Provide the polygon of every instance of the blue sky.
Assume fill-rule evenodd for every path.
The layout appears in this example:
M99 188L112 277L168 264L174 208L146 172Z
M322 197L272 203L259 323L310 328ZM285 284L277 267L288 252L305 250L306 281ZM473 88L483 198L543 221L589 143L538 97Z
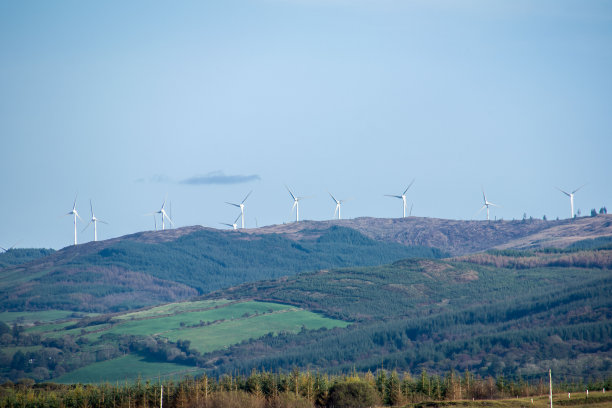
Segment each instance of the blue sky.
M202 225L218 228L234 220L239 211L223 202L239 202L252 189L246 208L246 227L292 221L291 202L285 183L299 195L314 196L300 203L300 216L307 219L330 219L335 208L327 190L339 198L353 198L343 206L343 217L400 217L401 201L382 196L401 193L412 179L417 179L407 195L414 215L470 220L481 205L481 185L490 201L502 205L491 213L498 218L568 217L570 201L554 187L571 190L588 183L576 196L576 208L585 213L605 205L612 209L612 2L608 1L300 0L226 0L170 2L145 1L123 2L40 1L0 3L0 215L0 246L61 248L72 243L72 223L67 214L77 193L77 210L86 221L92 199L96 216L110 224L98 226L100 240L153 228L153 219L142 214L158 210L167 194L177 226ZM93 230L79 223L79 242L93 240Z

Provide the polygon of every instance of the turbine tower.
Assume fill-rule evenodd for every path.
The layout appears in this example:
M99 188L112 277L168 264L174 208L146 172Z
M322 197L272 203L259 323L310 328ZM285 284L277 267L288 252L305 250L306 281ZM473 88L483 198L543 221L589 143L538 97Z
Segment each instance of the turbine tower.
M336 204L335 211L334 210L334 215L335 217L337 212L337 219L340 220L341 218L341 205L348 200L337 200L332 194L328 192L332 199Z
M286 186L285 186L294 201L292 208L292 212L295 207L296 211L296 222L299 222L299 201L308 197L301 197L295 196L291 190Z
M245 205L244 204L245 202L251 194L252 193L252 189L242 201L240 204L238 204L227 202L225 203L239 208L240 208L241 214L242 215L240 215L242 219L241 222L241 228L243 229L245 228L244 223L244 209Z
M403 218L407 217L406 216L407 203L406 198L406 194L408 190L412 185L414 183L415 179L414 178L411 182L401 195L384 195L386 196L401 199L403 203Z
M75 194L75 197L72 210L66 214L64 216L73 215L74 221L74 244L76 247L77 243L77 228L76 223L77 217L81 220L82 220L78 213L76 209L76 201L77 197Z
M98 241L97 240L97 222L102 222L100 223L108 224L108 223L95 217L91 200L90 199L91 218L89 222L83 230L82 232L83 232L87 229L89 225L93 223L94 227L94 242Z
M500 207L500 206L488 201L486 198L486 196L484 190L482 190L484 203L483 205L476 214L479 214L485 207L487 211L487 221L491 220L490 219L489 208L491 206Z
M570 193L567 192L557 187L557 189L566 195L570 198L570 202L571 214L570 218L574 218L574 196L576 192L583 188L586 184L584 184Z
M174 224L172 220L168 215L165 210L165 206L166 200L165 198L164 201L160 210L152 213L146 214L147 215L161 214L162 228L163 231L165 228L165 218L169 221L171 225L175 225Z
M232 224L224 223L220 223L223 225L225 225L229 227L233 228L233 230L237 230L237 223L238 219L240 219L242 215L242 214L243 213L239 214L237 218L236 218Z

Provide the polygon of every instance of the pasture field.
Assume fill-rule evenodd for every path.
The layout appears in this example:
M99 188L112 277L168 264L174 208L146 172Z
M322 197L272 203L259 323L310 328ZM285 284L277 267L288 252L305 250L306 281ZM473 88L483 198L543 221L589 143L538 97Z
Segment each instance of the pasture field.
M129 354L115 359L95 363L75 370L53 380L54 382L67 384L74 383L103 383L107 382L112 384L117 383L133 382L140 378L153 381L161 377L161 381L173 378L181 378L186 375L196 375L202 371L194 367L166 362L162 362L152 361L134 354Z
M0 312L0 321L10 325L14 322L17 322L21 325L33 324L36 322L50 322L69 318L75 312L62 310L50 310L46 311L26 312L9 312L11 311Z
M189 340L191 349L203 353L222 349L249 339L261 337L270 333L297 333L304 329L346 327L350 323L333 319L292 306L278 303L247 301L238 302L222 299L174 303L119 315L108 315L92 320L88 319L81 321L77 319L52 321L69 317L71 312L48 312L10 315L14 319L28 320L39 323L25 329L27 334L35 334L45 339L57 339L58 344L77 342L82 358L92 362L52 380L63 383L82 382L86 383L124 381L133 381L140 377L145 380L159 377L178 376L200 372L192 365L184 365L177 361L162 362L155 359L146 359L137 354L120 355L117 343L127 336L151 336L165 344L166 340L173 342ZM16 347L0 349L9 359L19 350L26 352L39 350L41 346L34 348ZM103 350L108 350L109 355L104 356Z
M163 315L169 315L191 311L212 308L230 303L230 301L222 299L224 300L207 300L188 302L171 303L150 308L120 315L116 317L116 320L121 320L138 319Z
M245 316L270 314L281 311L298 310L298 308L274 303L256 302L250 302L232 303L226 302L226 304L217 308L205 310L191 311L181 311L171 315L163 313L136 320L120 320L107 330L99 331L94 335L88 337L92 340L105 334L150 335L163 335L165 338L168 333L179 333L187 329L188 327L203 324L212 324L216 322L246 318ZM275 331L276 330L269 330L265 333ZM182 338L179 334L177 338Z
M184 329L162 334L162 336L172 341L183 340L189 340L192 347L202 353L217 350L229 345L253 338L258 338L269 333L290 332L299 332L301 328L310 329L341 327L346 327L348 323L328 318L300 309L290 307L275 312L235 319L207 326Z

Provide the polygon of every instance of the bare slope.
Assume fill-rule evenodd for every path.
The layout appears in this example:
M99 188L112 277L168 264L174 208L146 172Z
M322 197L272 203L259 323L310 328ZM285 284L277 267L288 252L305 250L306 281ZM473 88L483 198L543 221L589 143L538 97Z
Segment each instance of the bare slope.
M438 248L453 255L461 255L478 252L494 248L530 248L555 247L564 248L576 241L604 236L612 236L612 215L553 221L534 220L506 221L473 221L415 217L390 219L386 218L372 218L368 217L346 220L314 221L277 225L248 230L247 232L259 234L265 233L280 234L295 240L316 236L325 226L338 225L354 229L375 240L400 243L406 245L416 245Z

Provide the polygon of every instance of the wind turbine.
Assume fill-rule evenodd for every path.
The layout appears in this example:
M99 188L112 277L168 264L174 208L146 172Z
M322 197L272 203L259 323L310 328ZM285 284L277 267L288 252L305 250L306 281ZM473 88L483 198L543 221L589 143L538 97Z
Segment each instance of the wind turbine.
M74 244L76 247L77 243L77 230L76 223L77 217L82 221L81 217L79 216L77 211L76 208L76 202L77 196L75 196L75 200L74 201L72 210L66 214L64 216L73 215L74 221Z
M162 230L166 229L165 228L165 223L164 221L166 217L172 226L174 224L172 220L167 214L165 210L165 206L166 200L165 198L164 201L160 210L159 211L147 214L145 215L148 215L161 214L162 226Z
M252 193L252 189L242 201L240 204L238 204L227 202L225 203L239 208L240 208L241 213L240 217L242 218L241 223L241 228L243 229L245 228L244 223L244 209L245 205L244 204L245 202L251 194Z
M219 224L225 225L234 229L235 230L237 230L237 220L241 218L242 214L239 214L238 216L232 224L225 223L221 223Z
M583 188L586 184L584 184L575 190L570 193L567 192L557 187L557 189L569 197L570 199L571 214L570 218L573 218L574 216L574 196L576 192Z
M395 198L402 199L403 203L403 218L407 217L406 216L407 203L406 198L406 193L410 187L411 187L415 180L414 178L411 182L401 195L384 195L386 196Z
M336 204L335 211L334 210L334 215L335 217L337 212L337 219L340 220L341 218L341 205L348 200L337 200L332 194L328 192L332 199Z
M82 232L83 232L87 229L89 225L93 223L94 225L94 242L97 241L97 222L102 222L100 223L108 224L108 223L99 219L95 217L91 200L90 199L91 218L89 222L83 230Z
M484 190L482 190L484 203L482 207L480 209L476 214L479 214L486 206L487 214L487 221L491 220L490 219L489 212L489 207L491 206L500 207L500 206L488 201L484 192Z
M295 196L291 190L285 185L286 189L287 189L291 196L294 201L294 203L292 207L292 212L295 207L296 210L296 222L299 222L299 201L308 197L301 197Z

